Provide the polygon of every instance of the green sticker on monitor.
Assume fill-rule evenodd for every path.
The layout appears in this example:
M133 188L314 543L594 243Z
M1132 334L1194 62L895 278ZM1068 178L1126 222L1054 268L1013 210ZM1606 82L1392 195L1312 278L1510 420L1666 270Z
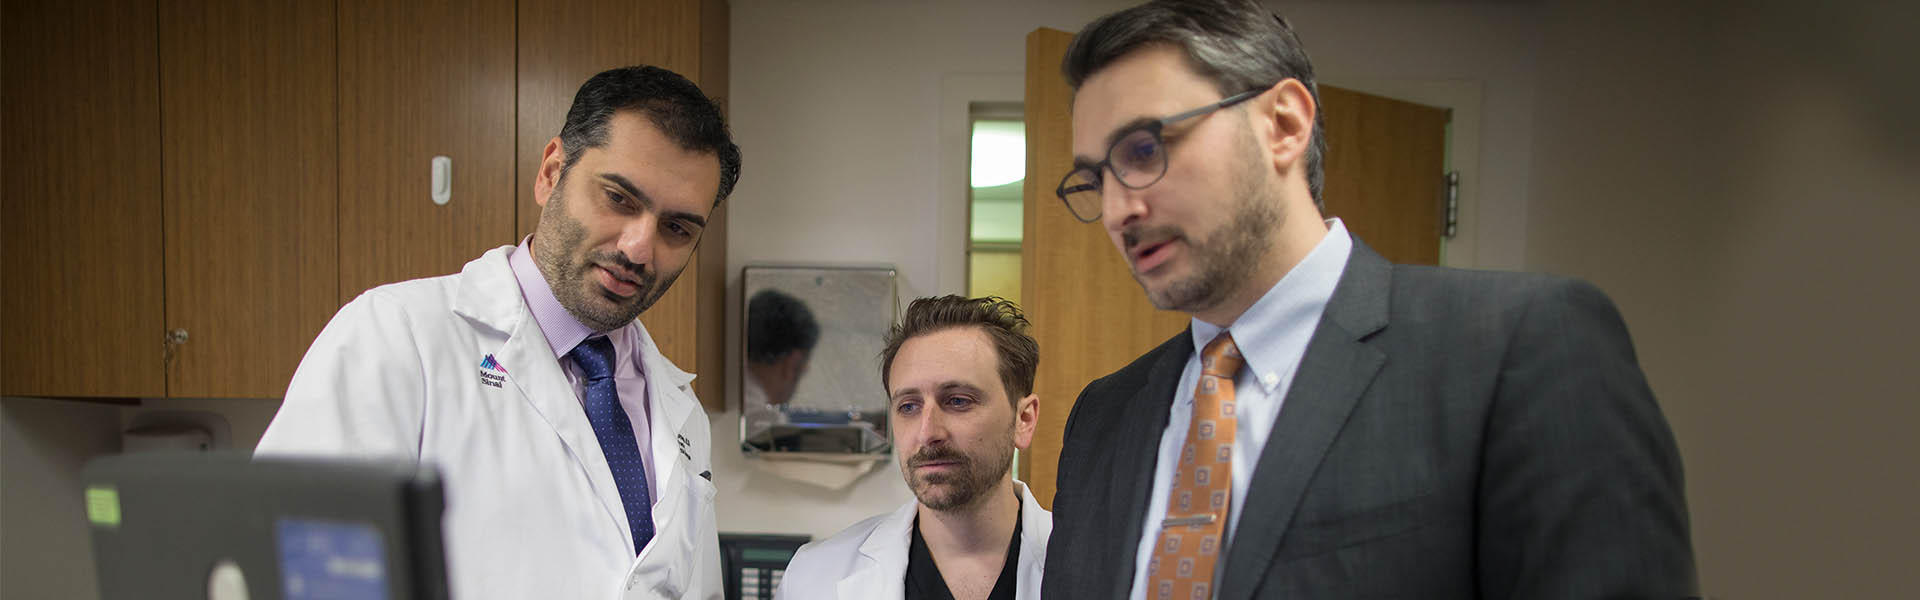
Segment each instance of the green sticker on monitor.
M89 487L86 491L86 498L88 518L91 523L98 526L119 527L121 520L121 513L117 490L111 487Z

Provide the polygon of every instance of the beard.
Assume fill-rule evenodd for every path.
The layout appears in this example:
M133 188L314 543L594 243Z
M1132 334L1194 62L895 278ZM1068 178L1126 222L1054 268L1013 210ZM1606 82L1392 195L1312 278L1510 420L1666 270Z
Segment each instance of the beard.
M1239 140L1245 148L1233 173L1231 191L1234 197L1225 223L1203 239L1193 239L1180 228L1172 225L1131 227L1122 233L1124 248L1132 248L1142 240L1187 240L1191 273L1155 289L1137 269L1132 275L1157 309L1193 313L1205 311L1221 304L1250 279L1257 266L1265 261L1271 250L1270 240L1281 219L1270 202L1273 195L1258 171L1258 148L1250 133L1242 128Z
M575 256L586 244L587 232L580 222L567 213L561 184L557 184L543 212L532 243L536 265L546 278L557 301L576 319L594 331L605 332L627 325L655 303L670 287L680 274L678 270L661 277L658 271L630 261L619 252L590 252L582 256ZM628 297L619 296L604 288L592 278L591 271L597 265L638 283L635 293Z
M902 463L908 485L920 503L930 509L943 512L967 507L976 504L1010 471L1013 457L1013 432L1011 424L1004 435L985 441L985 456L970 455L951 445L923 447ZM953 462L954 466L946 471L921 474L917 467L930 462Z

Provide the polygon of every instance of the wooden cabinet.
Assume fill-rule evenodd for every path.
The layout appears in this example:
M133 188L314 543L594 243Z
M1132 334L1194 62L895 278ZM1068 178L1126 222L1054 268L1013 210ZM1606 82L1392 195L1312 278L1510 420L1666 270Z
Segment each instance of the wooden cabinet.
M320 3L260 3L236 0L171 0L164 2L6 2L4 327L0 332L5 368L0 394L87 397L216 396L269 397L281 394L304 347L336 307L336 132L333 6ZM170 331L184 331L186 343L167 343Z
M252 0L167 0L160 2L159 27L166 307L166 328L188 334L172 347L167 365L167 395L191 397L274 397L282 394L305 349L338 306L337 171L339 152L336 101L334 4L316 2L263 2Z
M530 191L541 146L557 132L577 85L605 68L644 63L681 71L717 97L725 98L726 5L723 0L463 0L298 2L229 0L91 1L4 0L4 212L1 216L0 394L77 397L278 397L308 345L341 303L380 283L451 273L490 247L517 242L539 219ZM717 211L693 266L644 319L675 363L700 374L698 393L716 410L722 399L725 217ZM442 207L429 200L430 162L435 155L452 158L452 201ZM183 343L164 343L173 330L186 333Z
M515 243L514 228L516 173L514 160L515 96L514 0L459 0L404 2L385 0L340 0L340 92L339 301L343 304L367 289L386 283L459 272L465 263L496 246ZM431 199L430 163L436 155L451 159L451 199L438 206Z
M6 0L0 22L4 27L0 78L1 186L5 211L0 217L0 392L9 395L114 397L157 396L166 391L161 359L163 322L160 137L154 2L126 0L84 3L61 0Z

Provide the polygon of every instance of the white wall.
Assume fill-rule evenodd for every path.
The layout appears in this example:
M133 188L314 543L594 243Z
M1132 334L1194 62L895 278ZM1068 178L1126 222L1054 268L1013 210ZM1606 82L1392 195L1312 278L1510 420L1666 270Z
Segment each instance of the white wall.
M6 397L0 403L0 481L0 557L0 598L97 598L89 533L86 526L80 468L90 458L119 451L118 406L71 401Z
M1920 246L1911 230L1920 220L1920 120L1911 58L1920 54L1907 28L1919 15L1839 5L1637 3L1553 6L1548 23L1537 109L1528 267L1590 278L1612 294L1630 324L1647 374L1675 430L1685 460L1695 542L1705 592L1724 598L1909 598L1920 592L1919 551L1920 447L1911 430L1920 417L1912 375L1917 353Z

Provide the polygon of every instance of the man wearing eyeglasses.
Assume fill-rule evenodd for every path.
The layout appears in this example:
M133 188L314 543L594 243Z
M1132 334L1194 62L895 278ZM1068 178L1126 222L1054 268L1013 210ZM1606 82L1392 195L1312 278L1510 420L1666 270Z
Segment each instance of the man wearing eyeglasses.
M1311 64L1289 24L1250 0L1154 2L1102 17L1076 35L1062 67L1075 92L1072 121L1076 168L1057 190L1076 217L1104 228L1153 305L1192 315L1191 328L1082 391L1065 429L1044 588L1046 598L1678 598L1694 593L1695 579L1678 449L1637 363L1624 323L1606 296L1587 283L1555 277L1391 265L1321 211L1323 135Z

